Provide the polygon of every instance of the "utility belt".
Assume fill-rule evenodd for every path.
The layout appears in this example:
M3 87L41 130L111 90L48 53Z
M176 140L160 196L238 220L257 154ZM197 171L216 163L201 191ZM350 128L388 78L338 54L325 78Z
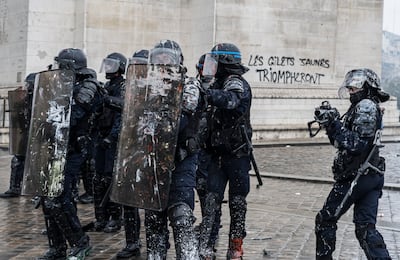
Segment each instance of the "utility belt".
M248 133L243 133L243 125L239 124L231 128L221 129L216 130L211 132L210 139L210 149L218 153L225 154L232 154L240 157L245 155L249 155L250 151L250 144L248 144L247 139L243 135Z
M354 178L357 174L358 168L351 167L350 165L345 166L347 165L339 158L337 160L336 158L332 167L332 171L334 176L335 181L346 181L354 179ZM384 172L386 167L385 162L385 158L380 156L374 160L372 160L371 164L376 170L371 167L367 168L365 172L363 174L365 175L370 173L377 174L381 174L381 176Z

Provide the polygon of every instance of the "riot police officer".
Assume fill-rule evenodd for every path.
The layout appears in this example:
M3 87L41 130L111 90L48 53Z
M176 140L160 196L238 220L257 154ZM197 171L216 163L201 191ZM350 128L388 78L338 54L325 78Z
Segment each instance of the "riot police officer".
M25 86L27 93L26 97L24 101L24 108L20 116L24 117L23 118L23 129L18 129L23 133L27 134L20 140L25 143L21 145L25 148L18 154L14 154L11 163L10 185L8 190L2 194L0 194L0 198L4 198L17 197L21 194L21 186L23 178L25 160L25 156L27 141L27 135L29 131L30 120L31 116L32 104L34 85L36 73L31 73L25 77ZM16 142L18 140L13 140Z
M382 236L375 228L379 200L381 196L384 183L384 158L379 155L379 138L382 127L382 119L383 113L379 104L388 100L390 96L381 90L379 77L375 72L369 69L356 69L348 72L345 77L343 85L339 88L339 96L343 98L345 93L350 94L350 100L351 104L341 121L338 114L333 112L327 113L327 117L323 125L331 143L338 149L332 168L335 181L333 187L326 200L323 207L316 216L315 224L316 244L316 259L332 259L332 255L335 249L337 222L342 215L354 204L353 221L355 225L355 234L368 259L391 259ZM354 188L350 187L355 183Z
M110 233L118 231L121 227L121 218L122 210L121 205L113 202L109 200L109 190L111 186L114 164L116 153L118 139L121 126L121 112L105 107L103 113L100 115L96 125L97 129L97 138L95 152L95 175L93 180L94 194L94 205L96 222L94 223L96 231L102 231ZM100 72L105 72L107 81L104 87L107 92L107 98L114 97L119 98L123 97L125 89L125 80L123 76L125 72L127 60L125 56L120 53L113 52L104 58L101 65Z
M168 218L173 231L177 259L198 259L197 241L194 232L193 224L195 220L193 213L194 205L194 190L196 183L196 173L198 146L197 137L200 114L198 108L199 107L200 83L195 79L191 79L186 82L183 90L182 111L180 118L178 137L175 159L175 168L172 173L170 187L167 209L161 212L148 210L145 211L145 219L147 250L147 259L166 259L167 251L169 247L168 239L169 235L168 230ZM155 64L164 64L179 65L182 73L186 73L186 68L183 67L183 55L180 47L176 42L169 40L161 40L150 52L150 63Z
M207 150L211 155L211 160L208 169L207 192L205 204L205 215L202 220L200 231L200 255L205 259L213 259L212 243L210 236L213 224L216 220L216 214L220 211L226 185L229 181L229 204L231 220L229 235L229 245L227 253L227 259L242 259L243 251L242 246L243 240L246 236L245 225L247 206L246 198L249 192L250 148L249 140L251 140L252 131L250 123L250 111L252 95L250 86L242 75L249 70L241 64L241 53L235 45L230 43L221 43L213 47L210 53L206 55L203 70L203 76L215 76L215 80L210 89L205 90L208 104L212 106L207 115L207 122L209 134L207 138Z
M123 207L123 213L124 227L126 243L125 247L117 253L117 258L130 258L134 256L140 256L140 249L141 245L140 240L140 227L141 223L138 208L133 207L125 205ZM131 64L148 64L148 57L149 51L144 49L135 52L129 62ZM114 98L114 102L111 101L111 103L117 104L122 102L117 102Z
M89 238L82 229L81 225L72 196L72 192L77 181L81 165L86 155L90 140L88 136L90 118L93 116L95 110L101 99L98 92L99 83L96 79L96 74L94 70L87 68L87 57L81 49L72 48L68 48L60 51L57 57L55 57L55 67L64 70L72 70L75 75L75 81L73 87L69 137L65 168L64 169L64 179L62 193L56 197L42 197L41 202L44 215L49 243L49 249L41 259L62 259L66 257L69 259L83 259L89 254L91 247L89 243ZM70 246L70 249L67 255L67 241Z
M210 164L212 155L207 151L206 146L208 133L207 120L207 114L212 107L208 106L204 108L201 119L199 129L199 135L200 151L198 157L198 167L196 173L196 190L199 198L201 210L202 217L206 216L205 215L205 201L207 193L208 168ZM197 74L196 77L201 83L201 88L203 92L209 88L212 83L213 78L204 76L202 72L205 58L206 54L202 54L196 65ZM221 209L216 214L215 220L210 236L210 242L209 240L210 247L213 247L218 239L218 235L220 227ZM216 251L215 247L212 251Z

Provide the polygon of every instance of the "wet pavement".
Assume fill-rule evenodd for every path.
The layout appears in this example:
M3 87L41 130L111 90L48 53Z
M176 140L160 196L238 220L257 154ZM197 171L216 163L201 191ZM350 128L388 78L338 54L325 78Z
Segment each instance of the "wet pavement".
M331 188L331 177L330 168L335 151L333 147L324 144L312 145L297 145L256 146L254 154L263 178L264 185L256 189L257 179L251 176L251 191L248 197L247 236L244 241L244 259L252 260L263 259L299 259L304 260L315 259L314 217L323 204L325 199ZM41 209L35 209L29 196L0 200L0 259L33 259L47 250L47 237L40 232L45 228ZM386 175L386 184L380 203L377 226L384 238L393 259L400 259L400 143L385 143L382 153L386 158L387 166ZM352 209L342 217L338 225L336 251L333 259L366 259L356 240L352 220ZM116 233L89 233L93 249L88 259L115 259L115 254L125 245L123 230ZM223 204L222 226L217 247L217 259L225 259L229 224L229 212L227 204ZM8 187L11 157L6 150L0 150L0 191L5 191ZM90 222L93 218L93 205L78 204L78 212L83 224ZM198 218L196 225L200 220L200 203L196 202L195 214ZM167 259L175 259L172 245ZM142 257L135 259L146 259L145 247L142 247ZM141 240L145 244L144 230L142 225Z

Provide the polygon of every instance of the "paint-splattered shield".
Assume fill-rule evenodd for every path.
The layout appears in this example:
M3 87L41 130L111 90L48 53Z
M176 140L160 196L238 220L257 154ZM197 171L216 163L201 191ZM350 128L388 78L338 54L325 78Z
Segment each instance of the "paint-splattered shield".
M25 165L22 195L35 195L53 197L60 196L63 190L64 170L68 145L71 108L73 87L75 78L73 72L68 70L54 70L41 72L37 77L34 92L31 121L28 142L28 150Z
M30 116L28 112L29 111L27 99L28 97L28 91L25 89L19 88L8 92L9 110L9 117L10 121L9 126L9 153L13 155L20 155L25 156L27 148L28 137Z
M183 85L183 76L178 65L145 65L133 64L128 67L123 118L114 177L111 192L111 200L129 206L160 211L167 207L171 174L174 168L174 159L177 140L181 107L181 100Z

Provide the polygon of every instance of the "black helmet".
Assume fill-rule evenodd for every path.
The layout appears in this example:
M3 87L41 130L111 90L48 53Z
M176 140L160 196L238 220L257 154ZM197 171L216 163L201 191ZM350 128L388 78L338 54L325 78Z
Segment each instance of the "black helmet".
M195 66L199 74L201 74L201 72L203 69L205 59L206 55L207 54L202 54L204 55L201 55L196 65Z
M179 44L174 41L170 40L161 40L160 42L156 44L152 50L150 52L150 63L155 64L183 64L183 57L181 49L179 45Z
M35 78L37 73L31 73L27 75L25 79L25 85L29 93L31 93L32 92L34 88Z
M25 83L29 84L30 85L34 85L35 79L37 73L31 73L27 75L25 79Z
M145 49L144 49L137 51L133 54L131 59L130 60L130 64L146 64L148 63L149 51Z
M107 74L113 74L119 72L120 74L124 74L125 72L127 61L126 57L123 54L114 52L114 53L109 54L106 58L104 58L101 65L100 72L104 72Z
M58 56L53 59L57 62L59 68L62 69L70 69L77 70L88 67L87 66L87 60L86 56L82 50L81 49L71 48L67 48L59 52Z
M211 51L211 55L219 62L217 63L228 64L241 64L241 54L239 48L237 47L233 44L229 43L220 43L213 47Z

